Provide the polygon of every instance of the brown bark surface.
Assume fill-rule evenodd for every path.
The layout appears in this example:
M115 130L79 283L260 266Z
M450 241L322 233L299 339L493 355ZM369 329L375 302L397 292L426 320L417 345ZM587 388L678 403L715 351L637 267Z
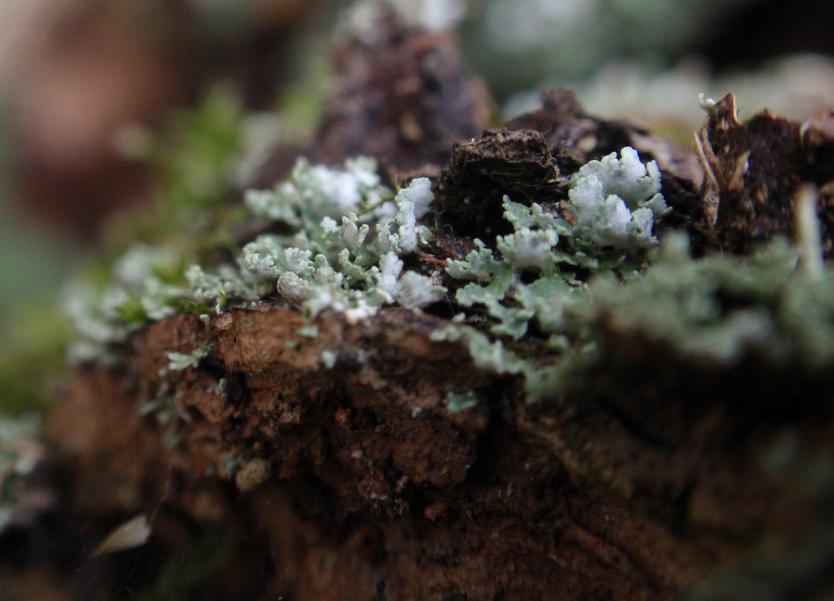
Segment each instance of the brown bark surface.
M270 570L258 578L257 592L302 600L369 600L384 587L386 599L670 599L710 569L742 558L762 537L799 531L807 514L800 498L761 471L758 458L791 424L819 442L831 433L829 412L780 412L786 397L777 390L755 410L737 402L739 390L725 384L744 375L743 369L683 393L676 377L634 391L635 382L615 379L606 392L601 373L598 389L537 405L524 404L518 381L499 379L472 366L464 349L428 338L444 320L391 309L362 327L326 319L316 340L301 339L295 334L302 321L293 310L264 306L215 317L209 325L187 316L159 323L133 338L130 364L125 369L93 368L78 373L50 425L55 456L74 468L73 510L95 516L164 511L153 529L159 545L171 552L182 546L183 526L171 528L170 521L211 524L253 543ZM167 351L189 352L204 343L212 350L199 369L165 373ZM451 415L443 403L447 391L475 387L487 401L475 409ZM144 402L162 395L170 397L175 417L165 424L139 413ZM611 345L610 355L627 373L650 359L641 353ZM337 350L337 365L328 370L319 359L323 350ZM787 388L798 379L783 373L779 377ZM226 393L218 393L218 379L226 379ZM711 375L706 371L692 373L699 382ZM818 407L831 406L827 396Z

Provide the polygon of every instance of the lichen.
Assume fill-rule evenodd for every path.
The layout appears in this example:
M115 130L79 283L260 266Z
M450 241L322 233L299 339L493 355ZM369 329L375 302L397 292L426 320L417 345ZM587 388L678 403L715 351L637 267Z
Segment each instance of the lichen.
M495 250L479 240L464 260L448 260L446 272L452 279L468 282L454 293L458 305L466 310L461 323L436 332L435 339L464 343L477 366L496 373L523 375L529 399L560 394L569 382L584 378L584 368L599 360L599 342L606 329L636 335L664 343L678 356L728 367L752 355L776 364L800 365L812 370L834 364L834 270L820 262L816 219L809 199L798 216L802 249L797 249L777 239L745 258L715 254L700 258L690 257L686 234L667 233L661 251L650 250L657 243L652 224L669 211L659 193L660 177L654 164L641 165L632 149L623 149L620 160L614 155L588 164L572 179L568 209L572 219L568 221L535 204L529 207L504 199L504 215L514 228L511 234L497 237ZM506 339L538 341L540 353L514 352ZM487 312L489 335L476 328L478 307Z
M657 260L640 278L623 285L609 277L599 279L592 286L593 303L577 311L576 316L586 321L604 322L621 331L640 332L649 338L667 343L681 356L727 365L753 354L776 364L795 363L815 370L834 363L834 272L829 265L812 275L798 267L799 250L778 239L754 252L750 257L714 255L695 260L688 255L685 237L669 236Z
M380 183L375 162L366 157L347 161L343 169L336 170L299 161L289 181L281 183L274 191L250 195L247 202L260 217L281 223L292 231L283 235L262 235L243 248L238 264L242 278L273 282L278 295L287 302L301 307L309 320L326 311L341 313L354 323L371 316L383 305L397 303L411 309L420 308L439 300L446 291L431 277L405 268L402 258L413 253L430 238L428 229L417 222L425 215L433 198L428 179L418 177L393 197L392 192Z
M31 415L13 417L0 417L0 534L13 521L13 508L15 500L14 482L19 479L31 473L40 463L44 454L44 449L38 439L41 429L41 421L36 415Z
M575 348L566 337L566 313L572 305L581 306L590 302L589 278L608 272L618 281L628 279L650 260L646 250L658 243L653 233L654 221L669 211L660 192L660 173L655 163L642 164L633 148L623 148L620 159L614 154L583 166L571 181L567 206L570 220L535 203L528 206L503 198L504 217L513 228L512 233L497 237L494 250L476 238L473 249L463 260L447 259L446 273L454 279L468 282L454 293L458 306L471 311L482 307L491 319L489 330L495 340L469 326L455 326L436 335L437 339L461 341L466 345L476 366L498 373L523 374L529 396L538 397L556 390L574 355L585 355L589 343L580 340ZM507 349L501 338L520 340L532 334L536 338L544 337L546 350L553 353L550 363L528 359Z
M367 43L373 43L379 34L379 14L386 10L394 11L409 26L430 31L441 31L453 27L466 14L466 3L461 0L362 0L353 4L343 19L342 35L354 36Z
M204 358L208 356L210 349L207 345L201 345L190 353L166 352L166 356L168 360L167 371L181 371L189 368L196 369Z
M336 364L338 359L338 355L335 351L331 350L325 350L321 352L321 361L323 366L327 369L333 369Z
M463 412L478 406L479 400L477 395L471 391L467 391L461 393L449 392L446 397L446 410L452 415Z
M663 340L681 354L728 363L755 349L775 362L800 357L808 365L821 366L834 360L829 341L834 329L834 279L816 262L798 272L796 250L777 242L746 260L715 255L693 260L686 251L684 237L667 235L662 252L656 252L655 223L669 211L660 192L660 173L653 161L643 165L635 151L628 148L583 166L572 179L563 212L553 205L521 204L504 197L504 217L513 231L495 237L493 246L475 238L474 247L463 259L447 259L444 274L457 284L453 298L461 313L432 337L465 345L476 367L499 374L522 376L530 398L557 394L578 367L593 360L599 323L605 322ZM259 235L241 249L233 262L218 265L186 264L183 257L165 247L133 245L114 263L109 280L102 287L78 287L67 305L83 338L71 351L80 360L108 360L112 347L123 342L133 329L180 312L207 314L271 295L301 310L307 320L297 335L315 338L319 315L339 315L351 325L369 319L387 304L418 310L446 298L440 271L416 267L415 253L431 240L431 232L423 223L434 197L429 179L417 178L396 193L384 185L373 160L358 156L338 168L313 165L301 158L288 178L270 190L250 191L245 204L273 233ZM172 356L173 369L198 365L201 356ZM335 356L322 353L322 365L330 367ZM540 351L516 348L521 341Z
M307 321L297 335L317 337L316 319L324 313L340 315L352 325L373 317L383 306L397 304L407 309L422 309L447 297L438 271L413 268L415 253L431 240L431 232L421 222L429 212L434 196L429 179L418 177L396 193L383 183L373 159L357 156L338 168L314 165L300 158L289 176L270 190L247 191L244 205L270 230L244 245L233 261L216 265L187 262L196 253L173 252L175 247L134 245L116 260L104 284L78 286L66 304L82 336L69 353L75 361L115 361L119 357L111 351L139 327L184 311L203 317L271 295L301 310ZM587 303L589 276L609 272L624 280L648 260L647 248L656 243L652 225L668 210L659 192L660 176L655 164L642 165L635 151L628 149L584 166L572 181L565 216L537 204L527 206L504 198L504 216L513 231L496 237L493 249L477 238L467 257L447 260L446 275L463 283L453 297L464 313L434 335L435 340L454 340L466 345L476 367L500 374L524 376L531 396L542 394L560 377L562 364L569 365L574 347L588 348L583 340L577 346L565 336L565 315L571 305ZM546 353L531 360L508 344L532 334ZM196 367L203 356L173 354L168 370ZM477 316L483 309L489 317L486 334ZM324 367L333 366L334 355L321 354Z
M634 149L627 147L622 149L619 159L615 152L598 161L594 160L581 167L578 173L572 179L569 193L571 214L575 217L574 235L597 246L608 246L620 249L647 248L658 243L652 231L655 220L666 214L669 210L661 193L661 178L660 171L655 161L643 165Z
M150 321L164 319L181 311L188 299L182 288L174 283L180 278L181 264L175 255L161 248L136 243L114 262L108 284L102 286L90 281L79 280L71 282L65 291L64 308L82 338L69 347L68 354L71 363L113 358L109 351L111 345L124 341L129 331Z
M293 227L315 229L325 217L338 218L354 213L366 213L382 205L384 199L390 195L390 190L382 184L375 161L366 156L347 160L342 169L332 169L322 165L313 165L303 158L298 160L289 178L281 182L271 191L251 190L246 193L245 202L256 216L272 221L281 222Z
M621 274L636 267L645 249L658 243L653 234L653 222L668 212L660 188L660 174L654 162L644 165L632 148L623 148L620 159L614 154L583 166L571 183L568 207L572 221L547 211L536 203L528 207L504 197L504 217L513 227L513 233L496 238L497 254L480 240L475 240L476 248L463 260L448 260L446 272L453 278L472 281L456 292L456 300L463 308L481 304L497 322L491 329L493 333L519 339L526 335L533 320L542 332L549 334L559 330L563 321L564 305L583 292L586 286L578 274L579 269L596 273L615 269Z
M184 312L200 314L219 313L235 302L250 302L275 292L284 303L301 308L310 324L324 312L341 313L349 323L357 323L374 315L381 306L397 303L409 309L419 309L442 299L446 291L439 283L439 273L423 273L405 267L404 260L430 239L429 229L418 223L426 214L434 197L428 178L416 178L396 194L381 182L374 160L363 156L348 160L340 170L310 163L300 158L290 176L271 190L249 191L245 202L256 218L275 224L285 233L260 235L243 247L234 262L211 266L196 263L186 266L189 253L178 253L164 246L134 245L116 260L103 284L87 281L77 282L67 293L66 309L82 337L70 349L71 361L116 360L110 352L113 346L123 342L134 328Z

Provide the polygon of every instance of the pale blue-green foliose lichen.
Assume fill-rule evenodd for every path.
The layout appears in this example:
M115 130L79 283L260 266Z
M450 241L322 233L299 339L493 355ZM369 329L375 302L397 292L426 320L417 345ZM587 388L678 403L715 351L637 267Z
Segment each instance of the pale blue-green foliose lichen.
M783 243L774 243L747 259L716 255L694 260L687 254L683 235L667 235L663 251L656 252L655 225L669 210L660 192L661 175L655 163L643 164L634 150L628 148L583 166L571 180L564 213L535 203L529 206L504 198L504 216L513 231L496 237L492 246L476 238L473 250L462 259L447 259L446 276L459 283L452 298L461 312L431 338L464 344L477 367L498 374L523 376L529 399L558 393L577 367L595 359L600 322L668 342L676 353L728 364L752 349L774 361L797 361L813 367L834 362L830 340L834 331L834 273L816 263L797 270L797 251ZM416 251L432 237L422 222L434 198L429 179L417 178L397 193L385 186L372 159L358 157L335 169L299 160L289 177L271 190L249 191L244 205L274 233L260 235L240 249L233 263L209 266L187 264L186 257L169 248L135 245L114 263L109 282L102 287L79 287L67 302L82 338L70 352L78 360L107 360L113 345L123 342L133 328L183 312L205 315L270 295L302 310L308 321L297 335L316 337L316 318L324 313L339 314L349 323L359 323L392 303L415 310L447 298L439 271L409 269ZM200 356L172 356L174 368L199 364ZM335 366L336 353L324 351L322 365Z
M513 233L496 238L496 252L479 240L475 240L476 248L463 260L448 260L446 271L452 278L472 281L456 292L456 300L463 308L481 304L496 321L491 329L492 333L518 339L524 336L533 320L542 332L549 334L562 329L564 305L585 292L584 280L576 275L580 270L595 273L614 269L625 274L639 267L641 251L658 244L653 232L654 222L669 211L660 190L660 173L654 161L645 166L632 148L624 148L619 159L615 153L584 165L571 182L568 209L574 220L570 221L545 210L538 204L526 206L504 198L504 217L513 227Z
M593 303L575 310L575 318L587 321L604 321L619 331L638 332L649 338L666 343L682 356L727 365L753 354L776 364L793 364L815 369L834 363L834 272L828 265L819 273L810 273L799 264L799 251L782 240L775 240L746 258L716 254L695 260L689 256L686 238L680 235L668 236L658 259L640 277L623 285L612 277L601 278L591 285Z
M622 149L620 159L613 153L598 161L594 160L581 167L572 180L569 193L571 212L575 219L574 232L577 238L584 239L595 245L625 249L650 247L658 243L652 231L654 221L669 211L661 192L661 174L656 162L642 163L635 149L627 147Z
M497 338L493 341L484 333L469 326L452 326L434 334L436 340L458 340L467 345L476 365L499 373L524 374L530 395L537 396L546 392L545 384L558 380L560 368L553 364L543 367L507 349L501 337L519 340L531 333L546 337L548 350L575 352L566 337L566 310L572 305L582 305L589 301L588 276L601 273L614 272L619 279L630 279L648 258L646 251L657 244L653 225L669 211L661 192L660 172L655 163L643 164L635 150L628 148L587 164L571 179L567 209L571 219L554 214L534 202L530 207L504 198L504 218L512 225L513 233L496 237L495 250L476 238L475 247L463 260L447 260L446 272L454 279L469 282L454 293L457 303L463 308L483 307L492 320L488 329Z
M263 234L244 246L233 263L209 268L196 264L185 267L184 257L171 249L140 244L130 248L116 261L105 286L82 283L71 288L65 306L82 337L70 350L70 358L76 361L107 360L111 345L123 342L133 328L183 312L202 314L222 311L232 301L248 303L275 291L283 301L301 307L309 321L326 311L341 313L353 324L374 315L382 305L396 304L415 310L442 299L445 293L436 274L425 274L406 268L403 260L431 238L428 228L417 223L427 212L434 197L428 178L417 178L396 194L382 183L373 159L361 157L347 161L340 170L312 164L301 158L288 179L269 191L250 191L244 200L256 218L276 223L285 234Z
M210 350L208 346L203 345L198 347L190 353L168 352L166 354L168 361L167 371L181 371L189 368L196 369L204 358L208 356Z
M396 194L383 183L373 159L358 156L336 169L299 160L288 178L269 190L247 191L244 202L255 218L277 226L243 246L234 262L207 267L195 263L187 267L185 257L168 248L135 245L116 261L108 284L102 288L78 288L68 301L69 311L83 337L71 350L71 357L79 361L108 359L110 346L124 341L133 328L186 311L202 315L222 311L233 302L246 303L271 294L302 310L308 322L298 334L316 336L315 318L326 312L342 314L348 323L357 323L375 314L382 306L394 304L416 310L446 298L439 271L426 273L406 268L406 259L432 238L428 228L420 224L434 198L429 179L417 177ZM565 335L565 309L573 303L586 303L588 274L612 271L627 279L646 261L646 249L656 244L653 226L668 210L660 192L660 174L654 162L644 166L635 151L629 148L585 165L571 181L567 219L536 204L526 206L504 198L505 219L512 225L512 232L496 238L494 249L475 239L475 249L462 260L447 260L446 274L465 283L455 294L455 302L468 312L433 337L465 343L477 367L501 374L524 374L529 383L553 380L553 360L541 368L507 348L505 341L519 340L532 332L545 340L545 349L555 357L574 348ZM464 322L483 308L490 318L489 329L494 338ZM191 356L182 356L185 366L192 365ZM335 358L329 355L322 358L326 366Z
M473 391L469 391L460 393L454 392L449 392L446 397L446 409L451 414L455 414L463 412L478 406L479 402L478 396Z
M0 533L4 532L14 521L14 513L15 497L14 482L31 474L40 463L45 453L43 445L39 440L41 429L41 420L36 416L31 414L26 416L8 417L0 416Z

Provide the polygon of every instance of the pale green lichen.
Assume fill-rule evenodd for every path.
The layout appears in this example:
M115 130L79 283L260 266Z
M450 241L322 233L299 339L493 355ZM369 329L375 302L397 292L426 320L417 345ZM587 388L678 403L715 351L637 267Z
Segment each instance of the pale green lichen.
M584 283L577 275L578 270L588 270L595 274L616 268L620 273L633 269L636 257L646 248L657 243L652 231L655 220L668 211L660 191L660 174L655 163L642 164L633 148L623 148L620 159L614 154L583 166L571 184L569 210L574 218L574 223L547 211L538 204L527 206L504 199L504 217L513 227L513 233L496 238L496 253L479 240L475 240L476 248L463 260L448 260L446 271L452 278L472 281L456 292L456 301L463 307L483 306L496 322L491 328L493 334L519 339L527 333L532 322L545 334L557 332L562 327L565 305L586 293Z
M446 397L445 402L446 410L453 415L463 412L478 406L479 402L478 395L471 391L467 391L461 393L449 392Z
M15 489L15 482L31 474L41 462L45 454L45 449L39 439L41 432L41 420L32 414L13 418L0 416L0 534L13 523L15 518L14 508L18 495Z
M327 369L333 369L336 364L338 359L338 355L335 351L329 350L325 350L321 352L321 361L323 366Z
M417 178L395 196L381 184L372 159L360 158L347 161L343 169L336 170L299 161L290 179L271 192L259 192L246 200L258 216L282 223L291 232L283 235L263 235L245 246L238 261L240 277L248 282L272 282L279 295L287 302L301 306L310 320L327 310L344 314L350 322L360 321L374 314L380 306L397 302L407 308L419 308L440 300L446 291L433 278L404 268L403 257L413 253L430 238L428 229L416 222L426 213L433 198L428 179Z
M393 11L409 26L429 31L441 31L452 27L466 14L466 2L462 0L361 0L353 4L341 20L341 35L356 37L366 43L374 43L380 34L380 15L387 10Z
M72 363L104 359L109 356L108 349L110 345L124 341L130 330L151 321L167 318L179 312L188 298L183 288L173 283L179 278L181 264L173 254L163 249L138 244L131 247L114 263L109 284L102 287L89 282L77 281L70 284L65 293L65 310L82 338L69 347L69 358Z
M528 206L503 198L504 217L513 227L512 233L497 237L494 250L476 238L475 247L463 260L447 260L446 271L452 278L469 282L454 293L459 306L468 309L483 307L492 320L489 329L495 340L469 326L453 326L438 333L436 339L460 341L466 345L476 366L498 373L524 375L529 397L539 397L556 388L571 364L565 357L576 352L564 336L566 312L573 306L589 302L588 276L611 272L620 280L629 278L647 259L646 250L658 243L653 233L654 223L669 211L660 192L660 172L655 163L642 164L636 151L626 146L619 155L615 153L584 165L571 181L567 209L573 219L569 220L535 203ZM561 362L541 365L507 349L501 338L521 339L531 333L548 336L546 348L563 356Z
M278 221L294 227L317 228L324 217L338 218L353 213L365 213L382 204L384 198L392 193L382 183L374 160L365 156L347 160L342 169L332 169L323 165L313 165L303 158L298 160L289 178L281 183L272 191L249 190L244 200L256 216L272 221Z
M669 210L661 193L661 174L656 162L642 163L635 149L627 147L622 149L619 159L615 152L598 161L592 161L581 167L579 171L572 179L569 193L571 214L575 217L574 236L601 247L607 246L620 249L646 248L655 245L657 241L652 232L654 221L666 214Z
M735 363L745 356L754 354L779 365L790 362L816 369L834 363L834 271L828 266L821 271L814 270L812 275L798 267L799 251L780 240L774 241L747 258L713 255L697 260L690 258L686 250L685 238L669 237L658 259L640 278L623 285L612 278L603 278L592 285L593 303L576 313L577 317L587 321L603 320L622 331L633 331L670 344L679 355L726 364Z
M418 178L395 194L383 184L373 160L361 157L346 161L340 169L298 161L290 176L271 190L248 192L245 203L256 217L275 224L274 233L261 235L242 247L235 262L209 267L194 263L186 268L181 255L161 247L133 246L115 262L109 282L102 288L81 290L68 305L84 338L72 348L76 360L101 360L136 327L186 311L204 316L275 293L286 303L301 308L308 322L298 331L298 336L317 337L316 318L324 313L341 314L348 323L358 323L373 316L385 305L398 304L408 309L419 309L444 299L446 291L439 283L441 274L410 269L411 257L432 236L420 220L427 214L434 197L428 178ZM554 364L555 357L573 352L564 334L566 312L573 303L587 302L587 275L613 270L622 277L645 259L645 248L654 244L653 224L666 210L659 188L659 173L653 163L644 166L629 148L586 166L572 181L568 209L574 219L569 220L538 205L526 206L504 198L504 215L514 231L496 238L494 250L479 240L463 260L448 260L445 272L454 279L467 282L454 294L457 305L468 311L433 336L437 340L456 340L466 345L476 367L497 373L524 376L533 397L561 377L562 370ZM527 360L506 346L507 339L518 340L532 332L544 336L550 358ZM197 367L207 351L199 348L192 354L170 353L168 371ZM490 318L491 336L465 322L482 307ZM324 367L335 365L336 354L326 350L321 357Z
M484 333L470 326L450 325L433 331L430 338L436 342L458 342L466 346L475 366L481 369L501 375L515 375L524 373L528 368L528 363L513 352L507 350L500 340L493 341Z
M40 460L43 449L37 441L41 430L41 422L37 416L31 414L17 417L0 417L0 501L4 500L5 484L13 476L25 475L31 472Z
M173 396L170 394L167 388L163 388L154 399L142 404L139 409L139 415L143 417L153 415L161 426L167 426L172 423L175 413L175 405Z
M80 362L107 358L110 347L124 341L132 329L185 311L207 316L209 311L221 312L232 303L252 302L274 291L287 303L300 307L310 322L324 312L343 314L348 322L356 323L374 315L381 306L397 303L409 309L419 309L442 299L446 290L438 284L439 274L426 274L405 268L404 260L430 239L429 230L417 222L425 216L434 197L428 178L417 178L396 194L382 184L374 160L364 157L348 160L341 169L312 164L300 158L289 178L270 191L248 192L246 203L257 217L277 224L286 233L261 235L243 247L233 264L223 264L210 268L195 263L185 268L183 255L164 248L136 244L115 261L106 285L78 284L68 296L67 309L82 337L70 350L70 359Z
M549 364L508 350L498 334L494 340L470 326L451 326L436 333L435 340L458 341L467 346L475 366L500 374L524 375L529 400L561 393L570 382L585 381L587 367L597 364L604 369L605 358L600 355L598 340L606 331L615 330L620 337L630 334L665 345L672 356L724 368L754 357L773 365L800 367L807 370L824 370L834 363L834 270L827 264L822 271L801 269L798 250L783 240L775 240L747 257L712 255L697 259L690 256L685 234L667 234L661 250L640 275L624 280L614 272L598 274L589 285L574 289L575 300L564 302L562 332L550 336L546 346L552 354ZM549 299L553 304L565 296L555 292Z
M208 356L211 348L206 345L199 346L190 353L166 352L166 357L168 361L167 371L180 371L191 368L196 369L204 358Z
M795 250L777 244L747 260L723 257L689 258L680 237L668 235L662 253L654 253L656 224L669 210L660 192L661 175L654 161L644 165L634 149L626 149L583 166L571 180L563 215L554 205L526 205L504 198L504 217L513 231L496 237L493 245L474 239L474 248L462 259L447 260L445 274L459 284L453 299L461 312L431 337L465 345L476 367L501 375L522 376L530 399L560 392L566 380L594 359L597 347L594 326L604 321L666 341L679 353L731 363L753 349L778 362L801 356L809 366L834 362L829 342L834 331L834 282L816 259L804 257L805 271L797 271ZM301 309L308 322L296 333L301 337L318 336L317 317L323 314L340 315L348 324L367 320L388 304L417 310L447 298L438 272L416 267L417 251L432 238L422 222L434 198L428 178L415 179L397 193L385 186L372 159L358 157L335 169L300 160L288 178L271 190L248 192L245 205L274 233L261 235L244 246L230 263L210 266L190 264L166 247L132 246L115 264L105 285L78 288L67 304L84 339L72 348L78 360L107 359L110 348L124 342L132 329L183 311L207 316L275 293L285 303ZM196 367L202 357L176 354L169 369ZM335 351L324 351L320 357L325 368L335 364ZM815 255L819 245L808 233L805 255ZM814 215L807 210L800 217L800 226Z

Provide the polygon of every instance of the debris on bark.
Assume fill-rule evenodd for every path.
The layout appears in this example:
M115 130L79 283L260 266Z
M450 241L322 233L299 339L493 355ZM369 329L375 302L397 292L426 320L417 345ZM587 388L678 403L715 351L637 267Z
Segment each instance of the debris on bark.
M824 249L827 257L831 254L834 229L827 206L830 201L830 191L834 182L834 168L831 161L834 140L830 113L824 113L801 124L796 123L764 111L743 124L738 121L735 96L731 93L713 105L707 107L708 115L704 127L697 133L697 145L706 174L705 191L712 204L710 223L718 246L726 252L745 253L753 246L778 235L794 236L795 198L802 185L811 183L823 190L818 210L823 226Z

